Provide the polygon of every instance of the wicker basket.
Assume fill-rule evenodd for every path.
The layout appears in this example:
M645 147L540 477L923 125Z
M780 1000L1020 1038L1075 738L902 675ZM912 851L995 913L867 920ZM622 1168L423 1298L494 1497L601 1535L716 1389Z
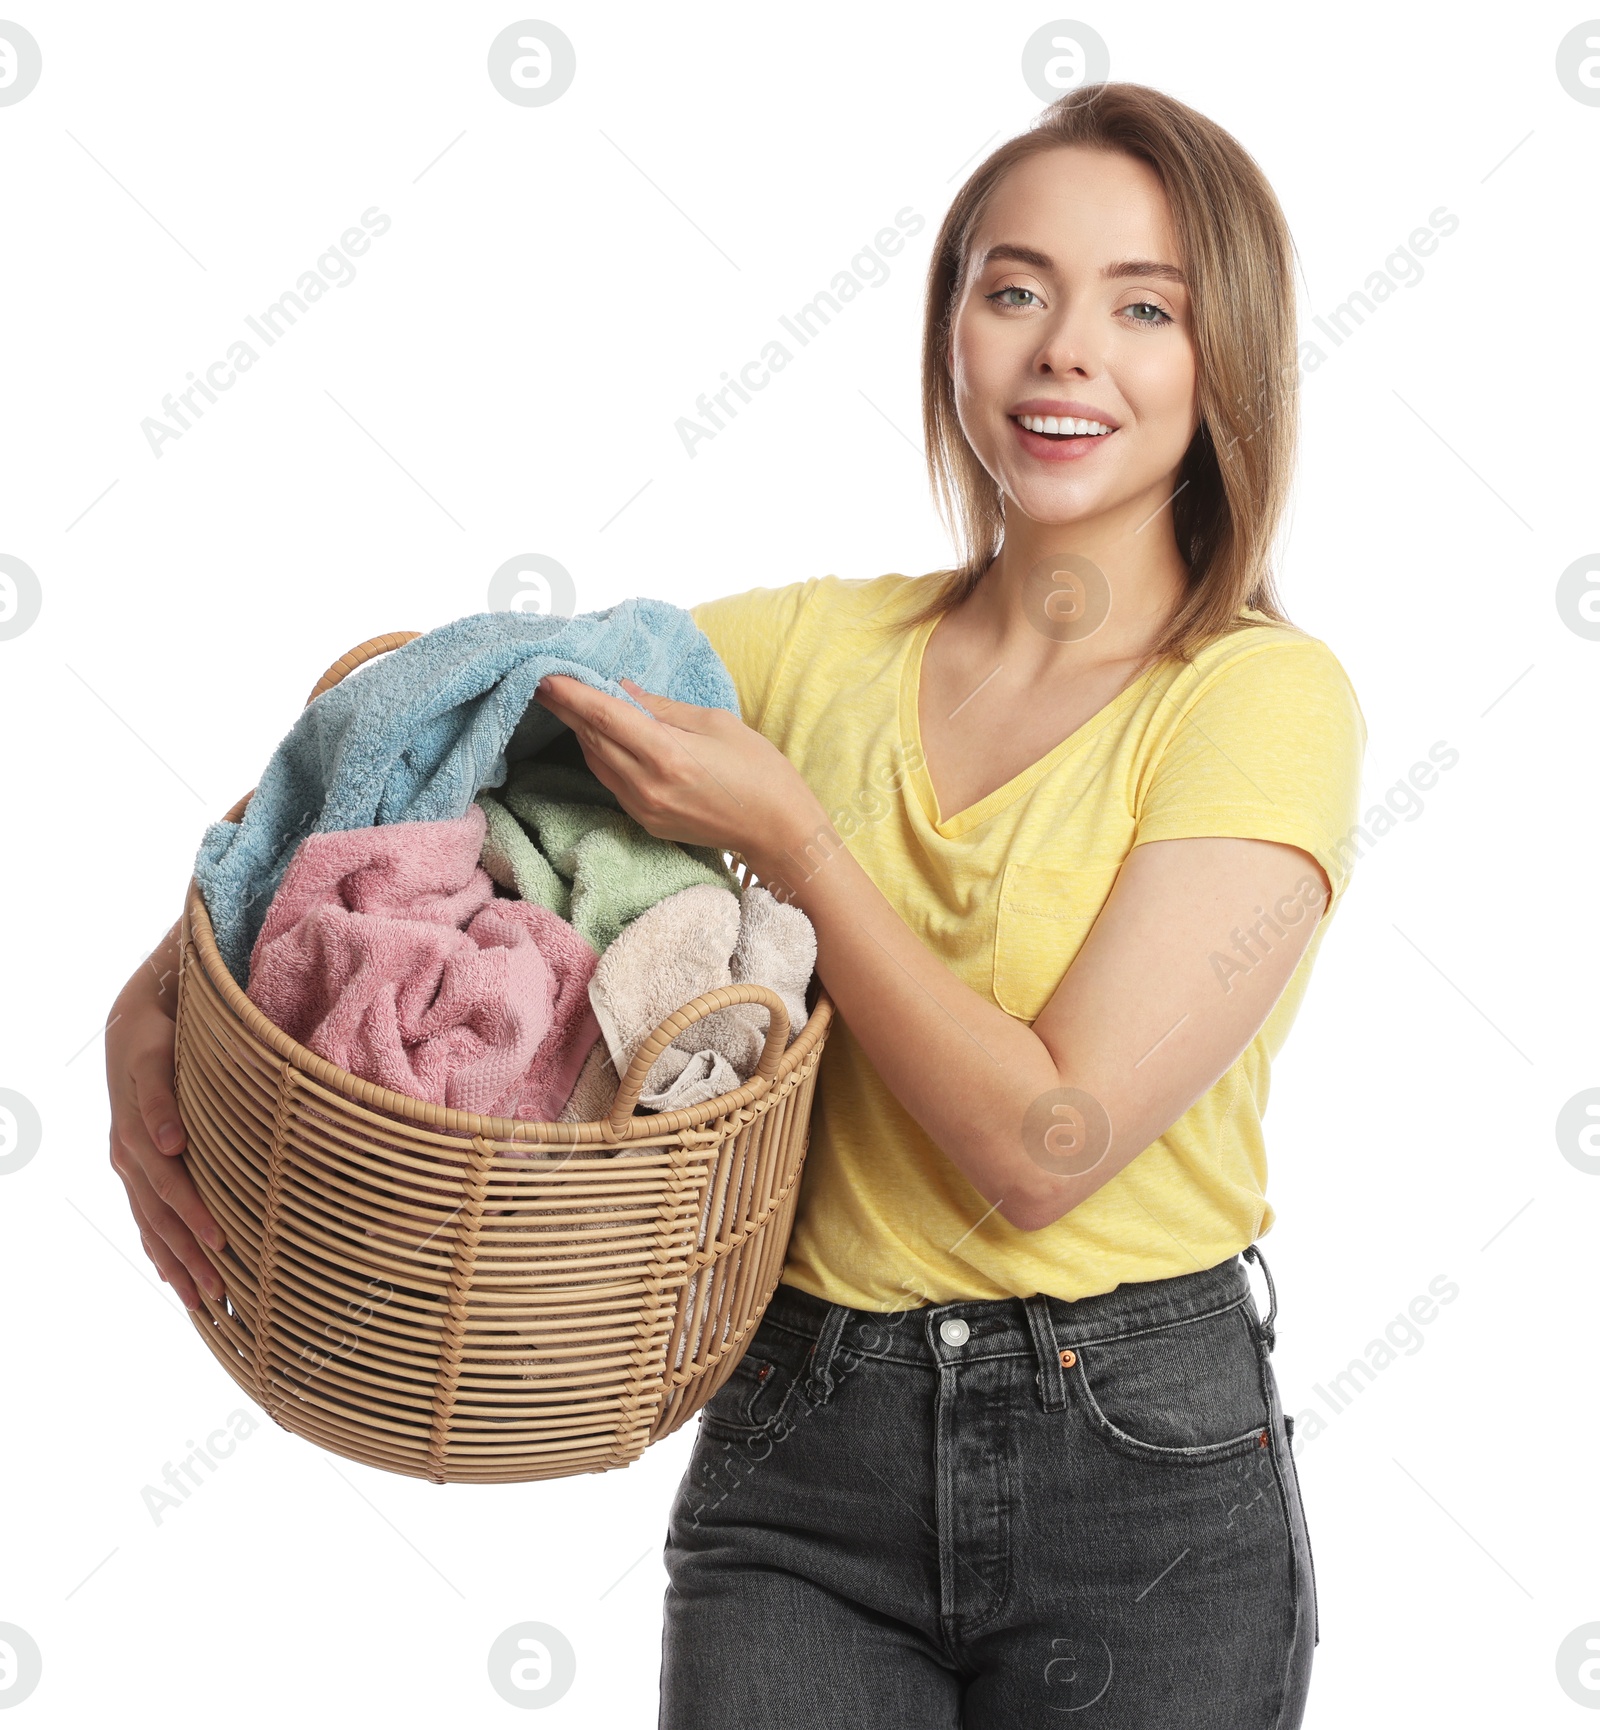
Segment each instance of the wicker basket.
M197 1329L230 1375L284 1428L348 1459L434 1482L516 1482L624 1467L691 1417L729 1376L769 1302L783 1266L807 1144L814 1079L833 1013L819 982L807 1023L791 1046L781 998L757 984L720 987L665 1020L635 1055L605 1121L540 1124L455 1111L382 1089L324 1061L265 1020L224 967L201 895L191 880L182 921L176 1048L177 1097L187 1133L186 1166L228 1244L210 1255L227 1291L192 1314ZM771 1013L759 1069L740 1089L690 1109L635 1117L634 1105L655 1058L694 1020L733 1003L762 1003ZM414 637L396 632L353 649L316 684L313 699L361 663Z

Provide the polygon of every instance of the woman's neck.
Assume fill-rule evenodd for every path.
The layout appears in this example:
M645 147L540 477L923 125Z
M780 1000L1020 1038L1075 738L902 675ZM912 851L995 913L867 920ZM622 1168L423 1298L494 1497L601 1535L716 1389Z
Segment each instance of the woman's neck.
M1141 524L1103 519L1067 525L1038 524L1008 511L1003 547L962 609L964 629L1014 665L1025 661L1043 675L1086 667L1141 663L1159 641L1189 590L1190 573L1177 547L1168 508Z

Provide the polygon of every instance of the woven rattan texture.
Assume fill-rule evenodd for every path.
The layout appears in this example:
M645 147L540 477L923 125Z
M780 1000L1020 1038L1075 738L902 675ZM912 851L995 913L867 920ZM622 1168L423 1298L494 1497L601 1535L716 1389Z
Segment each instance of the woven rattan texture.
M781 1276L805 1154L815 1078L833 1012L819 986L807 1024L786 1051L782 1002L761 986L722 987L670 1017L634 1058L609 1119L583 1124L537 1124L479 1117L389 1092L324 1062L264 1019L223 967L199 890L191 881L181 926L176 1072L189 1171L228 1242L211 1256L227 1292L192 1314L196 1327L227 1372L284 1428L348 1459L435 1482L515 1482L623 1467L691 1417L731 1373ZM766 1003L773 1023L758 1072L739 1090L685 1111L634 1117L632 1107L655 1056L692 1020L732 1002ZM315 695L367 659L410 639L396 632L350 652L319 682Z

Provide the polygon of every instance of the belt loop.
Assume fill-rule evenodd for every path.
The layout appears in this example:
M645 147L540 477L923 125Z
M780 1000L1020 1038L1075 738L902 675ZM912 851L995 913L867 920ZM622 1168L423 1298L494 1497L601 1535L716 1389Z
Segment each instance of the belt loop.
M1275 1347L1275 1320L1277 1309L1275 1286L1268 1266L1257 1245L1251 1242L1242 1252L1243 1258L1259 1263L1266 1277L1269 1293L1269 1312L1259 1329L1261 1338L1269 1354Z
M825 1403L834 1390L834 1380L830 1372L831 1363L850 1313L848 1306L832 1303L822 1321L817 1338L810 1349L810 1365L804 1387L805 1394L814 1406Z
M1058 1411L1065 1408L1067 1401L1064 1370L1046 1294L1036 1293L1023 1300L1040 1365L1036 1380L1040 1390L1045 1411Z

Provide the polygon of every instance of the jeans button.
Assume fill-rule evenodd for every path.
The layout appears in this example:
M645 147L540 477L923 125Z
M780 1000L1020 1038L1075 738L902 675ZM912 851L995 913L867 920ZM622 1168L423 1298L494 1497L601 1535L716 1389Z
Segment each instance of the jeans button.
M945 1343L952 1346L961 1346L969 1339L970 1331L968 1323L960 1318L950 1318L941 1323L940 1334Z

